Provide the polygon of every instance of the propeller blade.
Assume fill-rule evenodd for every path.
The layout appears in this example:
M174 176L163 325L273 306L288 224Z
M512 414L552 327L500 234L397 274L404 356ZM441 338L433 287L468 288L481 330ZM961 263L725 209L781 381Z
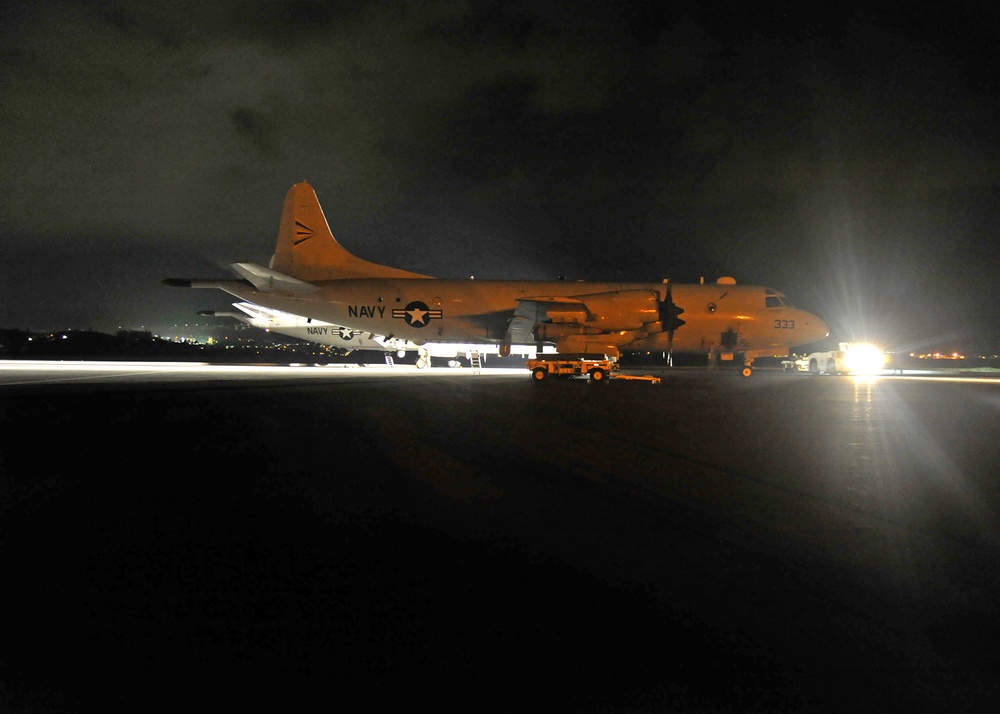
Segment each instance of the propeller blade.
M663 330L671 332L681 326L685 324L685 320L680 319L679 315L683 313L684 309L676 305L672 299L672 285L668 282L666 295L659 305L659 317Z
M675 330L686 323L678 316L685 311L674 303L672 297L672 284L668 282L666 296L659 306L659 316L662 327L668 334L668 345L665 359L667 366L672 366L672 345Z

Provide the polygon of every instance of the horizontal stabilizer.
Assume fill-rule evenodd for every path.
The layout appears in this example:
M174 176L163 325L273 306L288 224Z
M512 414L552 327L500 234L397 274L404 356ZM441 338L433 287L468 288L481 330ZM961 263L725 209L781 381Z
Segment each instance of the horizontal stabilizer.
M227 317L239 319L242 319L242 315L238 313L221 311L207 310L202 310L197 312L197 316L212 317Z
M279 291L302 292L310 291L318 289L314 285L254 263L235 263L230 266L238 273L252 283L256 289L262 292Z
M161 284L170 287L205 289L220 289L238 295L250 287L250 284L246 280L224 279L208 279L168 278L162 280Z

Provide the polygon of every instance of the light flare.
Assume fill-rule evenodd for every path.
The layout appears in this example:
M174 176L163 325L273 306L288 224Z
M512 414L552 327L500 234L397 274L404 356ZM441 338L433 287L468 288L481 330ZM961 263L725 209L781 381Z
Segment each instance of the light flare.
M847 371L853 374L871 374L879 372L885 368L886 358L884 351L871 344L851 345L850 349L845 352L844 361Z

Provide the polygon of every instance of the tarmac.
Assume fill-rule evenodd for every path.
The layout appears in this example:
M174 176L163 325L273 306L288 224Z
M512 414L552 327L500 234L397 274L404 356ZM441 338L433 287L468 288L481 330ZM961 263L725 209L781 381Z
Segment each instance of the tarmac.
M632 712L1000 712L1000 541L1000 379L940 376L820 377L760 370L748 380L731 370L657 369L662 382L558 380L533 385L527 370L226 366L0 363L0 561L6 605L0 612L0 710L15 712L152 712L200 709Z

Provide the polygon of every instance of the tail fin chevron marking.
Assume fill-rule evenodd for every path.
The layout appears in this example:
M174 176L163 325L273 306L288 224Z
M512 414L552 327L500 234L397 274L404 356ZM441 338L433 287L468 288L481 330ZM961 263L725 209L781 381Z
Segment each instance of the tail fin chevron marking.
M301 221L297 220L295 222L297 227L296 234L298 238L295 242L295 246L315 236L315 231L302 223Z

